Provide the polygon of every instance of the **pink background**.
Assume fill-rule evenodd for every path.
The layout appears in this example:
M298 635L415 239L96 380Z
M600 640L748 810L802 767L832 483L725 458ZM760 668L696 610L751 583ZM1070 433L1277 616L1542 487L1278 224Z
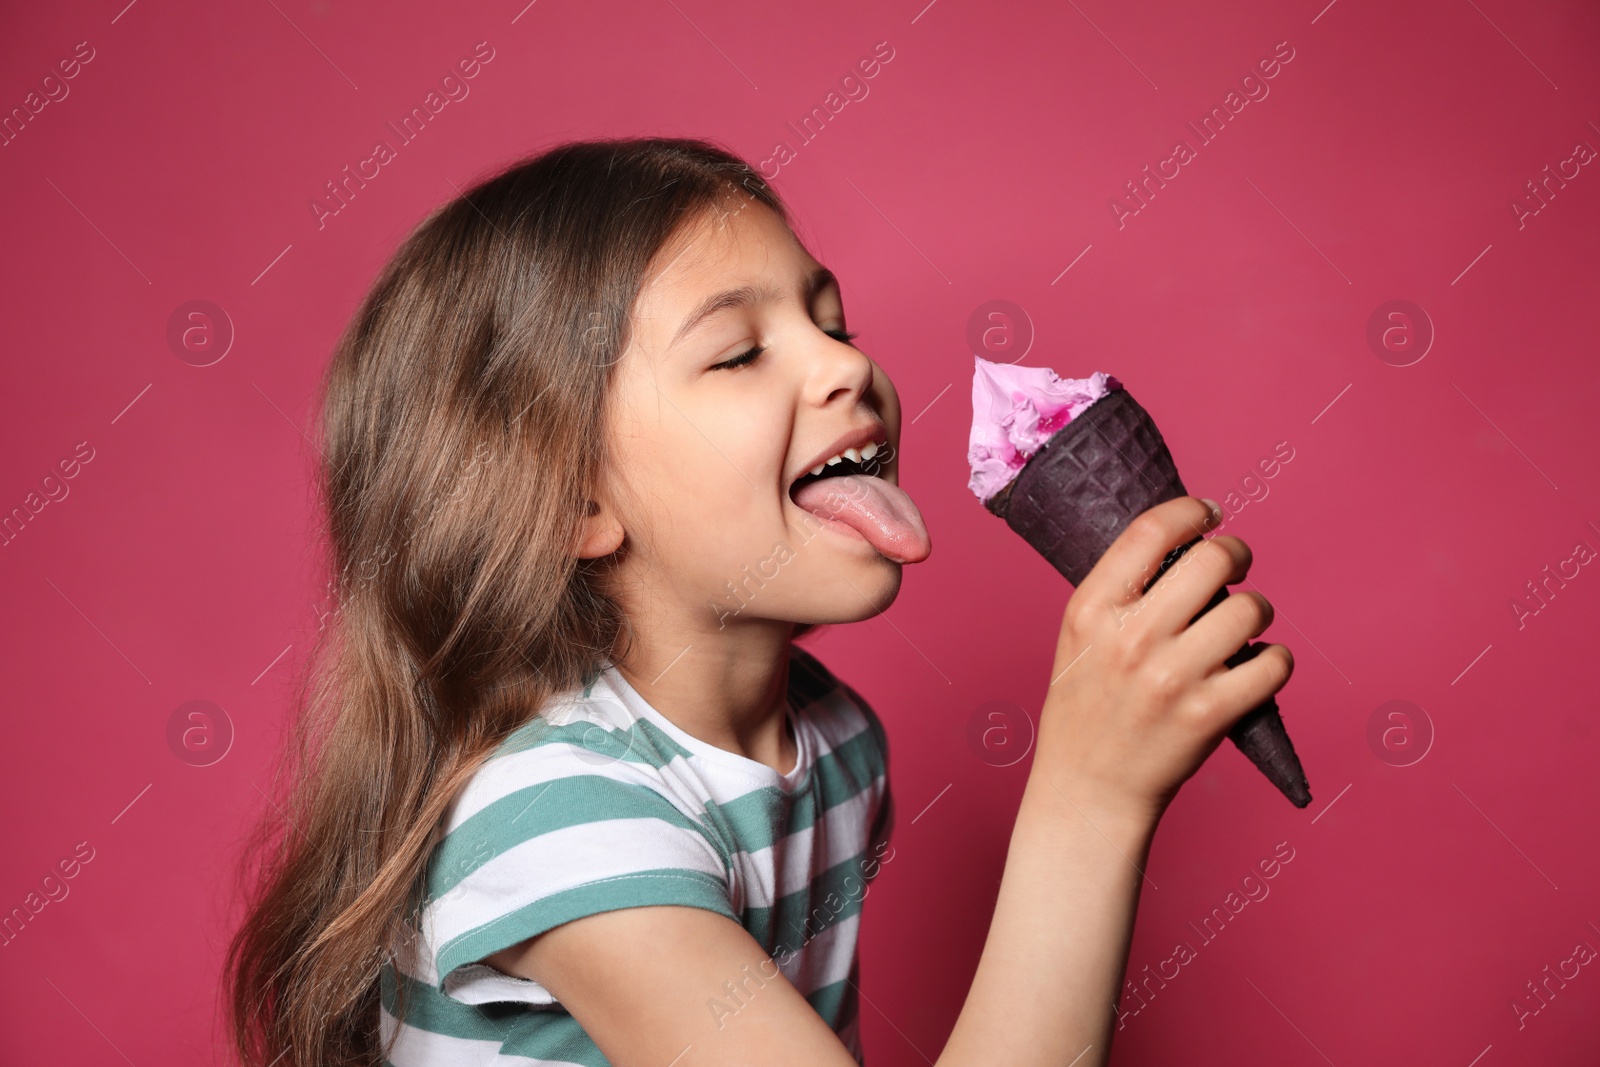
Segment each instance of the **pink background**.
M988 701L1038 707L1067 586L965 491L969 317L991 299L1020 306L1035 337L1025 363L1117 374L1160 422L1192 492L1224 500L1281 441L1295 454L1226 525L1256 550L1251 580L1279 609L1270 638L1292 646L1299 668L1280 700L1316 799L1296 811L1227 743L1176 799L1155 842L1130 959L1134 978L1186 940L1197 954L1125 1024L1113 1054L1117 1064L1583 1064L1600 1044L1600 969L1587 965L1519 1028L1514 1002L1583 942L1600 949L1594 656L1600 577L1589 564L1521 622L1511 604L1545 568L1600 547L1594 337L1600 326L1600 166L1585 165L1520 224L1511 202L1582 143L1600 148L1600 15L1587 3L1235 3L1214 11L1107 4L809 3L774 8L719 2L404 4L110 2L26 7L0 41L0 109L16 108L85 39L95 55L0 153L7 286L0 512L24 506L82 441L93 454L1 551L7 691L0 910L19 908L81 841L93 857L0 951L0 1061L177 1064L221 1061L212 990L235 911L227 874L243 829L262 807L291 685L325 606L314 576L308 426L317 373L375 270L423 213L489 168L568 137L654 133L711 136L759 163L783 140L794 152L776 178L814 252L842 276L852 329L895 379L905 404L904 481L926 514L936 548L884 617L819 633L812 647L878 706L889 727L900 816L895 852L865 905L863 1007L866 1049L879 1067L932 1062L955 1019L980 950L1025 769L968 744L968 723ZM495 52L469 87L320 229L309 204L482 40ZM168 317L195 298L221 305L237 336L221 361L197 368L168 346ZM234 732L223 759L194 767L168 746L168 720L190 699L219 704ZM1437 337L1419 362L1368 347L1368 317L1390 299L1424 308ZM1295 55L1207 146L1188 130L1284 40ZM894 55L810 144L789 129L881 41ZM1120 228L1107 202L1182 137L1198 154ZM1192 930L1282 841L1295 856L1210 944ZM1392 699L1416 706L1386 739L1369 743L1369 719Z

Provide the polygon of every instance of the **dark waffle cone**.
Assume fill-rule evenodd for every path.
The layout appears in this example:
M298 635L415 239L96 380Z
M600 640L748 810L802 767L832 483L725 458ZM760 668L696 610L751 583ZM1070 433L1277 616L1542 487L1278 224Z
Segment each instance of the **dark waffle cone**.
M1153 420L1125 389L1113 389L1058 431L1030 458L1017 477L986 503L989 509L1004 520L1075 586L1079 585L1108 548L1137 515L1162 502L1187 493L1161 435ZM1293 804L1304 809L1311 801L1308 782L1281 719L1275 699L1270 697L1238 721L1228 736ZM1248 643L1225 662L1231 667L1255 657L1266 645ZM1200 537L1170 553L1146 588ZM1223 588L1199 614L1203 614L1228 596Z

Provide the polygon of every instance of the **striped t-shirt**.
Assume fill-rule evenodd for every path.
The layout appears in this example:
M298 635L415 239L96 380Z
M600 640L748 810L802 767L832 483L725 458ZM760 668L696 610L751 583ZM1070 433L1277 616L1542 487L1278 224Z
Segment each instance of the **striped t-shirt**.
M405 1018L386 1063L398 1067L570 1064L598 1067L609 1062L572 1016L540 983L502 973L479 960L563 923L598 912L645 905L686 905L718 912L742 924L859 1061L857 934L862 901L887 852L893 821L884 730L871 707L808 652L791 644L787 715L799 754L789 774L693 738L657 711L610 665L581 690L567 693L506 739L464 788L437 829L416 933L381 970L380 1033L386 1041L393 1032L397 981L406 983ZM710 1019L730 1017L741 1004L730 996L706 1005Z

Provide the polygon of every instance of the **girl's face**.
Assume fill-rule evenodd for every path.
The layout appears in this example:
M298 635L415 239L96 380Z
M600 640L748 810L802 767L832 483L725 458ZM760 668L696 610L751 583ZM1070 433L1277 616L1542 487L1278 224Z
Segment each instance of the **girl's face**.
M898 486L900 409L895 389L880 366L849 343L839 282L808 253L776 214L741 192L683 232L658 255L635 306L630 342L617 367L609 422L613 467L581 554L606 555L628 538L615 587L628 609L702 633L756 620L818 623L856 621L882 612L898 593L902 565L926 558L930 544L916 507ZM865 447L869 456L828 466L831 456ZM809 473L820 465L828 475L860 469L859 474L820 478Z

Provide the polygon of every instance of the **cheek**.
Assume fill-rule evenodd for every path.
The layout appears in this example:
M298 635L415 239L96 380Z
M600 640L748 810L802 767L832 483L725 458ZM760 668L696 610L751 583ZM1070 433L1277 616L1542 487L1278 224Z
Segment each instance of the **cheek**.
M653 541L665 515L682 506L681 496L687 479L678 445L671 438L670 427L652 410L631 404L621 409L608 428L609 477L613 504L629 536L636 541ZM663 415L670 416L670 409L663 405Z
M786 424L761 412L707 412L694 409L678 397L670 404L663 399L659 420L651 411L621 427L613 447L626 495L619 503L625 524L639 540L650 540L663 560L682 570L726 570L729 558L748 556L752 545L772 541L772 501L778 497L787 441L779 436Z
M731 510L732 519L756 506L765 506L777 490L788 461L793 413L782 397L782 386L771 376L713 388L709 385L698 393L671 397L672 404L663 403L662 430L663 446L682 458L682 465L694 486Z
M890 377L876 362L872 360L874 368L872 390L880 401L880 408L884 421L892 430L898 428L901 410L898 393Z
M794 406L788 388L773 375L726 381L695 380L688 385L650 375L643 363L623 364L610 431L614 476L621 484L615 502L624 527L643 551L638 564L670 570L677 580L695 584L709 577L715 584L745 563L764 558L787 533L783 477L794 428Z

